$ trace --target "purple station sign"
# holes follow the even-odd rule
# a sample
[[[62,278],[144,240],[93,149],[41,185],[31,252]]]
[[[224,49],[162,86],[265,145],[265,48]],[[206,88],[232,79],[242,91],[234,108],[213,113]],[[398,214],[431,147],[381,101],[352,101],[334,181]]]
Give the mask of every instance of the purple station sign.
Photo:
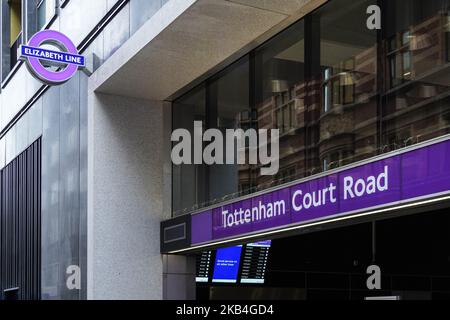
[[[385,207],[407,202],[426,196],[430,197],[450,191],[450,140],[395,155],[349,169],[335,172],[325,176],[293,185],[250,198],[201,212],[192,216],[191,244],[195,245],[271,230],[282,229],[288,226],[302,225],[315,221],[322,221],[341,216],[348,216],[375,208]]]
[[[46,84],[51,85],[57,85],[65,83],[72,78],[79,69],[85,67],[85,60],[84,56],[80,55],[75,45],[66,35],[54,30],[44,30],[35,34],[30,40],[28,44],[20,46],[20,59],[25,61],[30,72],[34,77]],[[54,47],[60,50],[50,50],[44,46]],[[54,69],[49,68],[46,64],[55,67]]]

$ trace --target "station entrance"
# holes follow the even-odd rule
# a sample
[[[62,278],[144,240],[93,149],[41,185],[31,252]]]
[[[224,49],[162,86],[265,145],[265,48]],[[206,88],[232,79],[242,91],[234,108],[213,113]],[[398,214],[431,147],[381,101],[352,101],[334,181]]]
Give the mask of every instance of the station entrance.
[[[432,211],[384,220],[373,221],[326,230],[257,242],[244,244],[197,253],[197,300],[363,300],[368,298],[383,299],[417,300],[450,299],[450,208]],[[380,289],[368,290],[367,281],[372,274],[367,273],[368,266],[380,267]]]

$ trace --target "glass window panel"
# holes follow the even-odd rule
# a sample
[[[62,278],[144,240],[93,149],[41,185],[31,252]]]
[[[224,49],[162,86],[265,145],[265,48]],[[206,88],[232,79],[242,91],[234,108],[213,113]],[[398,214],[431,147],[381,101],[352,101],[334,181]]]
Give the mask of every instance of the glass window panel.
[[[105,27],[104,34],[104,60],[108,59],[114,53],[118,50],[125,41],[129,39],[130,35],[130,3],[121,10],[109,24]]]
[[[42,98],[40,98],[31,108],[28,112],[29,114],[29,119],[28,140],[28,145],[30,145],[39,138],[42,134]]]
[[[264,189],[286,182],[286,177],[282,173],[291,172],[287,175],[294,177],[305,177],[307,155],[304,147],[305,143],[307,122],[295,120],[307,118],[309,110],[302,108],[295,108],[296,105],[303,105],[306,98],[307,86],[305,79],[306,64],[305,59],[305,24],[303,20],[296,23],[260,48],[256,50],[255,57],[256,69],[255,74],[255,95],[258,129],[280,129],[280,161],[279,174],[275,176],[261,176],[259,170],[255,170],[254,184],[257,189]]]
[[[103,0],[102,1],[96,0],[77,0],[75,1],[69,1],[62,11],[60,9],[60,31],[70,37],[75,44],[79,44],[98,23],[105,15],[107,11],[107,2]],[[129,24],[129,20],[127,21],[120,21],[128,26]]]
[[[337,0],[329,3],[312,14],[312,22],[318,28],[312,28],[311,41],[312,55],[321,57],[314,62],[310,82],[327,86],[331,81],[332,89],[332,103],[327,113],[328,107],[320,108],[322,114],[318,113],[312,114],[311,123],[318,127],[319,135],[315,136],[310,142],[312,158],[310,159],[312,167],[319,167],[324,163],[328,163],[328,169],[338,167],[343,164],[369,158],[377,153],[377,66],[377,31],[366,28],[366,9],[373,2],[365,1],[350,2],[346,0]],[[327,100],[327,96],[319,97],[311,100],[307,108],[314,109],[316,101],[323,103]],[[319,95],[327,94],[326,90],[317,90],[314,94]],[[328,79],[327,70],[332,68],[334,72]]]
[[[191,211],[195,205],[206,203],[206,175],[205,166],[201,165],[187,164],[173,166],[173,210],[175,215],[179,215],[183,213],[187,210]],[[204,122],[206,118],[206,107],[205,109],[206,92],[205,87],[201,86],[177,100],[173,104],[173,130],[180,129],[187,129],[193,137],[194,125],[194,121],[200,121]]]
[[[46,14],[47,8],[46,10],[47,5],[47,1],[45,0],[40,0],[42,1],[38,1],[37,10],[37,18],[38,30],[41,30],[45,25],[47,21]]]
[[[252,119],[246,120],[240,115],[252,112],[250,105],[249,66],[249,58],[246,56],[228,68],[211,82],[208,88],[208,97],[209,127],[216,128],[220,130],[225,138],[227,129],[236,129],[257,128],[257,123]],[[242,185],[253,185],[252,176],[252,166],[233,164],[227,164],[225,165],[213,165],[208,167],[208,200],[223,199],[226,197],[237,197],[243,188]],[[234,150],[235,159],[237,160],[237,149]],[[221,180],[221,184],[216,182]]]
[[[449,22],[450,0],[392,0],[383,2],[385,14],[383,32],[366,29],[367,9],[374,2],[367,0],[333,0],[291,26],[251,53],[249,58],[245,57],[208,81],[199,89],[194,90],[174,103],[174,127],[192,129],[194,119],[202,119],[207,127],[223,130],[234,128],[280,129],[280,170],[276,176],[262,176],[255,166],[190,166],[174,168],[174,210],[187,210],[259,190],[349,164],[422,141],[450,133],[449,48]]]
[[[20,154],[24,151],[25,151],[28,146],[28,142],[29,122],[29,118],[30,112],[26,112],[20,119],[16,124],[16,157]]]
[[[148,20],[162,7],[164,1],[160,0],[135,0],[130,2],[131,7],[130,10],[131,34],[133,34]]]
[[[446,49],[447,41],[446,37],[448,17],[450,6],[450,0],[432,0],[428,1],[410,0],[395,0],[386,2],[386,9],[389,13],[386,31],[388,36],[401,38],[403,43],[408,42],[408,46],[398,53],[396,64],[396,77],[402,81],[395,83],[391,90],[382,95],[384,102],[382,113],[382,139],[387,151],[401,148],[445,134],[450,133],[450,89],[449,71]]]

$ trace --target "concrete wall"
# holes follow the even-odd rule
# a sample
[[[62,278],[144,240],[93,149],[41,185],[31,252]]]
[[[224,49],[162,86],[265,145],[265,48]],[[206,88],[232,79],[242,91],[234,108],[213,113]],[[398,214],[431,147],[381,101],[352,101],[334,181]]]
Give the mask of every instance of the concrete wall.
[[[163,295],[162,287],[163,259],[160,253],[160,223],[163,219],[163,103],[99,94],[91,93],[89,94],[88,147],[88,288],[88,299],[161,299]]]
[[[163,274],[163,300],[195,300],[196,296],[196,285],[195,281],[196,269],[196,258],[193,256],[187,256],[165,255],[163,258],[164,273]]]

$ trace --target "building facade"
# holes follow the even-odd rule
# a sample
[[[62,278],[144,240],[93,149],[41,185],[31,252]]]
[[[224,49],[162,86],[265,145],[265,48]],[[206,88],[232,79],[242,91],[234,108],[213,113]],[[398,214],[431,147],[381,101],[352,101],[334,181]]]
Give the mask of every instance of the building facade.
[[[450,0],[288,0],[284,1],[226,0],[2,0],[0,123],[1,213],[0,298],[7,299],[137,299],[315,298],[360,299],[369,296],[394,296],[406,299],[450,298],[450,261],[448,200],[450,95]],[[272,176],[261,175],[261,165],[173,165],[171,159],[171,132],[178,128],[194,133],[194,121],[201,121],[207,129],[278,129],[280,134],[279,172]],[[16,52],[37,32],[46,29],[60,31],[70,37],[86,60],[88,67],[60,86],[48,86],[34,78]],[[372,291],[366,287],[367,267],[375,265],[382,270],[382,289]],[[232,259],[236,275],[221,280],[218,263]],[[373,6],[380,9],[378,29],[368,28]],[[268,204],[284,204],[282,213],[268,215]],[[256,252],[264,255],[262,259],[244,260]],[[371,177],[377,183],[375,192],[370,189]],[[240,217],[226,214],[241,209]],[[332,203],[326,204],[325,189]],[[354,189],[344,183],[354,181]]]

